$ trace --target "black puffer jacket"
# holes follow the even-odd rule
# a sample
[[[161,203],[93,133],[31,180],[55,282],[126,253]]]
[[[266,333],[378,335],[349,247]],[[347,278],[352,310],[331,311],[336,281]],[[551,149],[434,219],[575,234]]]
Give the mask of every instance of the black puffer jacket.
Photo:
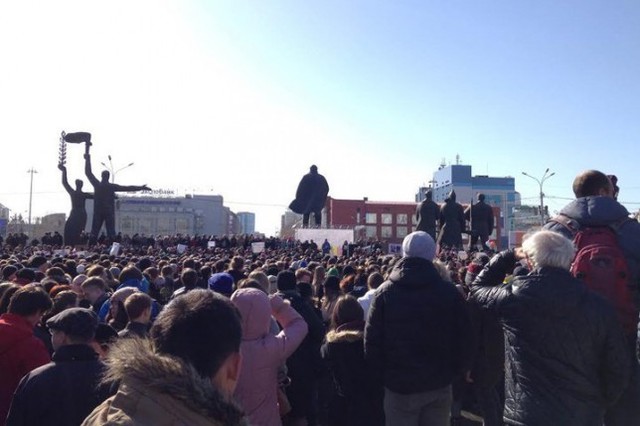
[[[442,280],[432,263],[420,258],[404,258],[396,265],[388,280],[379,287],[372,302],[365,330],[365,356],[372,370],[389,390],[403,394],[419,393],[439,389],[451,384],[455,376],[470,369],[473,343],[471,322],[463,298],[453,285]]]
[[[367,426],[384,425],[383,398],[383,388],[373,380],[364,359],[364,323],[357,324],[350,323],[329,332],[326,337],[326,342],[322,347],[322,356],[326,363],[333,378],[337,394],[329,406],[329,419],[331,425]]]
[[[514,278],[509,284],[501,285],[505,276],[516,265],[513,251],[505,251],[495,256],[472,284],[470,302],[495,311],[499,317],[505,331],[506,369],[505,389],[506,397],[504,419],[507,424],[533,426],[577,426],[602,425],[605,408],[616,400],[625,388],[630,370],[624,335],[611,306],[599,296],[587,290],[585,286],[563,269],[547,267],[533,270],[529,275]]]

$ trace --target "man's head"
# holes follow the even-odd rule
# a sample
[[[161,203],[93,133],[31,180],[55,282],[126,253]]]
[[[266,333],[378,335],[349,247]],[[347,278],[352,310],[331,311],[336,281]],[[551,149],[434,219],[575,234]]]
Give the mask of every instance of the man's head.
[[[308,269],[304,268],[300,268],[296,270],[295,275],[297,283],[311,283],[313,276],[313,275]]]
[[[97,316],[93,310],[84,308],[74,307],[65,310],[54,316],[47,321],[47,326],[51,332],[53,349],[57,351],[61,346],[76,344],[85,344],[89,345],[94,338],[98,322]]]
[[[82,282],[81,287],[85,298],[92,304],[99,300],[105,293],[106,286],[104,280],[98,276],[94,276],[88,278]]]
[[[34,255],[36,256],[32,256],[29,260],[29,267],[35,271],[39,271],[43,273],[45,273],[49,265],[49,263],[45,257],[38,255]]]
[[[75,180],[76,190],[81,191],[83,187],[83,181],[79,179],[77,179]]]
[[[225,272],[213,274],[209,279],[208,282],[209,289],[215,292],[223,295],[229,298],[233,292],[234,282],[233,276]]]
[[[573,242],[557,232],[543,230],[533,234],[523,242],[522,247],[528,261],[532,268],[553,267],[560,268],[568,270],[570,267],[575,254],[575,248]]]
[[[433,194],[432,190],[427,190],[425,194],[426,199],[428,200],[432,200]]]
[[[318,169],[316,165],[312,165],[310,168],[310,172],[314,174],[318,173]]]
[[[103,183],[108,183],[110,178],[110,174],[109,171],[105,170],[101,172],[101,178]]]
[[[610,179],[602,172],[595,170],[588,170],[581,173],[574,179],[573,186],[573,191],[576,197],[579,198],[590,196],[604,196],[613,197],[614,193],[613,185]]]
[[[435,257],[436,253],[436,245],[432,237],[427,233],[423,231],[416,231],[406,236],[403,241],[402,246],[403,257],[407,258],[412,257],[421,258],[432,262]]]
[[[192,289],[196,287],[198,279],[198,275],[197,271],[191,268],[187,268],[182,271],[180,276],[182,284],[188,289]]]
[[[126,298],[124,302],[124,307],[130,322],[137,322],[145,324],[149,324],[151,317],[152,298],[145,293],[141,292],[135,292]]]
[[[174,356],[193,366],[200,376],[211,379],[214,385],[225,395],[232,395],[238,379],[241,358],[239,352],[242,334],[240,313],[230,300],[211,291],[199,289],[195,289],[170,302],[158,316],[151,330],[151,337],[156,351],[160,354]]]
[[[477,196],[477,200],[480,202],[484,202],[485,200],[485,194],[481,193],[480,192]]]
[[[30,323],[34,326],[39,322],[43,314],[52,307],[52,300],[46,292],[38,286],[32,285],[26,285],[15,292],[10,300],[7,312],[24,317]]]

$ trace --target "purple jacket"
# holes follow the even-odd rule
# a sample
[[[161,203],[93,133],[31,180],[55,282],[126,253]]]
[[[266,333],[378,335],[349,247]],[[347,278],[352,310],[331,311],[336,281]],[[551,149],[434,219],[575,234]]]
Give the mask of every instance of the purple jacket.
[[[231,297],[232,302],[238,307],[242,317],[243,336],[241,345],[242,363],[241,370],[234,396],[236,400],[245,411],[252,425],[282,425],[277,404],[278,368],[297,348],[307,334],[307,324],[301,316],[278,296],[269,297],[262,291],[250,287],[236,291]],[[281,325],[284,329],[276,335],[269,333],[271,314]]]

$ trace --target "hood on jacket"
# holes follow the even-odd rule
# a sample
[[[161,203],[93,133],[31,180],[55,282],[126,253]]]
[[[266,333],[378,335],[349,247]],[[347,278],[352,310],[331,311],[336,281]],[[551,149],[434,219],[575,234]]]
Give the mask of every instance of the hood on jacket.
[[[209,378],[204,378],[198,374],[194,367],[175,357],[159,354],[154,351],[151,340],[133,338],[119,340],[114,344],[106,361],[107,369],[102,383],[110,384],[116,382],[136,381],[143,384],[146,390],[171,396],[192,410],[212,419],[216,419],[225,425],[245,425],[244,415],[241,410],[232,403],[228,402],[224,397],[214,386]]]
[[[358,341],[362,341],[364,338],[364,331],[356,330],[344,330],[342,331],[332,330],[327,333],[326,338],[327,343],[350,343]]]
[[[8,351],[21,341],[33,336],[33,330],[28,322],[21,316],[14,314],[8,313],[2,315],[0,318],[0,339],[0,354]]]
[[[430,283],[442,281],[438,272],[432,262],[418,257],[411,257],[409,258],[402,258],[396,265],[389,276],[389,281],[395,283],[402,282],[402,285],[415,286],[423,286]]]
[[[613,222],[628,217],[629,213],[626,208],[611,197],[603,196],[591,196],[579,198],[571,202],[561,210],[560,214],[579,220],[582,225],[596,225]]]
[[[270,326],[271,308],[270,302],[268,296],[262,291],[252,288],[238,289],[231,297],[231,301],[236,305],[241,314],[242,322],[243,340],[253,340],[261,338],[268,334]]]

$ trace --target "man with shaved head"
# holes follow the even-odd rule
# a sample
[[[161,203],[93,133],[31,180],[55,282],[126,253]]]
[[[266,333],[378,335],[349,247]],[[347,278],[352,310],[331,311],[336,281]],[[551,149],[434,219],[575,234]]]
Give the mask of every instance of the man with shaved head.
[[[581,173],[574,179],[573,189],[576,199],[563,208],[558,216],[552,219],[545,227],[573,239],[578,231],[591,228],[610,229],[614,231],[619,248],[621,249],[627,264],[629,278],[627,283],[629,298],[633,299],[629,305],[635,309],[631,326],[627,327],[627,334],[629,357],[632,363],[630,382],[624,393],[616,403],[607,410],[605,417],[605,425],[640,425],[640,369],[636,355],[636,351],[638,312],[640,312],[640,223],[630,219],[628,210],[615,199],[615,185],[606,174],[596,170],[588,170]],[[618,309],[618,316],[622,317],[628,314]]]

